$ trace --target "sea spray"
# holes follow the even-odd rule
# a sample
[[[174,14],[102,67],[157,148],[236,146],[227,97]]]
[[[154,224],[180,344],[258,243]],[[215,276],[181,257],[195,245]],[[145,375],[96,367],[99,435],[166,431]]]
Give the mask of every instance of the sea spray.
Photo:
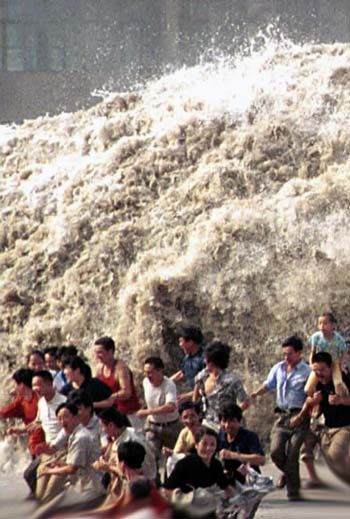
[[[25,468],[30,462],[30,457],[25,446],[23,441],[19,441],[18,439],[14,437],[7,436],[2,440],[0,442],[0,477],[4,475],[21,476]]]
[[[233,347],[232,367],[246,379],[247,386],[260,382],[273,362],[279,357],[281,338],[298,331],[304,339],[315,330],[315,318],[320,311],[332,308],[344,328],[348,325],[350,190],[349,156],[350,44],[300,45],[269,39],[260,49],[173,72],[133,92],[104,94],[103,101],[89,110],[23,122],[22,126],[0,127],[0,325],[4,363],[14,359],[20,364],[29,348],[73,342],[86,351],[94,338],[104,333],[114,336],[120,354],[138,371],[148,353],[160,353],[170,369],[175,369],[179,354],[174,332],[176,323],[185,318],[199,323],[208,336],[219,336]]]

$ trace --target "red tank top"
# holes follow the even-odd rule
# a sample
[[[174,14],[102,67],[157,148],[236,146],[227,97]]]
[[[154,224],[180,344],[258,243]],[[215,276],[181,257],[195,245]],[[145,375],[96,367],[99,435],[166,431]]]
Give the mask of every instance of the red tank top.
[[[140,409],[140,405],[133,379],[133,375],[130,369],[128,369],[130,375],[131,387],[131,395],[128,399],[118,400],[113,404],[121,413],[126,414],[131,414],[135,412]],[[109,376],[104,375],[100,370],[96,376],[107,385],[111,390],[113,394],[120,390],[120,385],[116,379],[113,371]],[[114,368],[115,368],[118,361],[114,364]]]

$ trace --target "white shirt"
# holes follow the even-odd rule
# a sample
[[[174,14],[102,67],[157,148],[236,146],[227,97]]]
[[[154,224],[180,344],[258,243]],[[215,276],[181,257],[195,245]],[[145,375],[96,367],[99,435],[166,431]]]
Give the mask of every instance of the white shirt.
[[[177,406],[177,392],[175,383],[167,377],[164,377],[160,386],[153,386],[147,377],[143,381],[143,385],[145,401],[148,409],[156,408],[168,403],[173,403],[176,405],[176,409],[172,412],[159,415],[148,415],[149,420],[154,423],[162,423],[176,421],[179,417]]]
[[[98,417],[94,413],[90,419],[89,423],[85,427],[90,433],[95,443],[101,446],[101,438],[102,432],[100,428]],[[68,435],[62,427],[61,429],[52,443],[50,443],[51,446],[60,449],[65,448],[68,440]]]
[[[52,443],[61,429],[61,426],[58,421],[56,414],[56,410],[60,404],[66,401],[66,397],[63,395],[56,392],[53,398],[49,402],[43,397],[40,398],[38,402],[38,411],[36,421],[40,422],[43,429],[45,433],[45,439],[47,443]]]

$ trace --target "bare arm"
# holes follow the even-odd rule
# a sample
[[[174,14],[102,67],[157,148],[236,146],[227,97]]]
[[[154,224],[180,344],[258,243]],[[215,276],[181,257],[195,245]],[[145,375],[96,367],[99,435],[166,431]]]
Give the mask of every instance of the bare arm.
[[[177,406],[175,403],[171,402],[162,405],[158,407],[151,409],[153,408],[142,409],[140,410],[136,413],[138,417],[146,417],[150,415],[161,415],[165,414],[170,413],[176,410]]]
[[[26,425],[26,432],[32,432],[41,428],[41,422],[35,420]]]
[[[189,392],[179,394],[178,399],[178,403],[189,400],[193,400],[193,391],[189,391]]]
[[[103,472],[108,472],[120,475],[120,470],[117,465],[114,464],[106,461],[102,458],[100,458],[100,459],[94,462],[92,466],[95,470]]]
[[[350,406],[350,395],[343,395],[343,396],[334,394],[336,395],[329,395],[328,399],[330,405],[343,405]]]
[[[256,397],[261,396],[267,393],[269,390],[268,388],[264,386],[260,386],[257,390],[251,393],[250,397],[251,399],[255,399]]]
[[[42,468],[41,475],[70,475],[75,473],[78,469],[78,467],[74,465],[66,464],[66,465],[51,467],[47,466]]]
[[[171,380],[175,382],[179,382],[183,380],[185,376],[183,372],[180,370],[179,370],[170,377],[170,381]]]
[[[193,401],[196,402],[200,401],[201,397],[200,390],[200,385],[198,384],[196,384],[193,391],[192,398]]]
[[[323,398],[321,391],[316,391],[312,396],[308,396],[305,401],[303,406],[300,412],[294,415],[290,419],[290,425],[293,427],[300,425],[309,414],[312,409],[317,406],[321,403]]]
[[[245,401],[240,402],[240,406],[242,410],[243,411],[244,411],[250,406],[252,402],[250,397],[244,400]]]
[[[120,388],[117,392],[112,395],[115,399],[119,399],[121,400],[130,398],[132,394],[131,379],[131,374],[129,369],[127,365],[123,361],[119,360],[116,366],[115,373],[115,378],[118,383]]]
[[[341,371],[343,371],[345,370],[349,359],[349,355],[347,351],[344,351],[340,360],[340,367]]]
[[[26,434],[27,432],[26,426],[12,426],[8,428],[7,427],[6,434],[13,435],[19,435]]]
[[[309,357],[309,363],[311,366],[312,362],[312,359],[315,353],[316,353],[316,349],[313,345],[313,347],[311,347],[311,349]]]
[[[249,463],[256,466],[264,465],[266,460],[265,456],[260,454],[253,454],[255,453],[248,454],[240,453],[231,451],[227,449],[222,449],[219,454],[221,460],[229,459],[232,460],[236,460],[242,463]]]
[[[109,398],[101,401],[95,402],[93,402],[93,407],[97,409],[100,409],[112,407],[115,401],[115,396],[114,398],[113,393]]]

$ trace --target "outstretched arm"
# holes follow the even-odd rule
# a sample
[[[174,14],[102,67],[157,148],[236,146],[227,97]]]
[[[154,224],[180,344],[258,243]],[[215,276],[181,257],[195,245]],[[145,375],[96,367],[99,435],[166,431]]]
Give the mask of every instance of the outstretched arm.
[[[267,393],[270,390],[265,386],[260,386],[257,390],[253,391],[250,396],[251,399],[254,400],[258,397],[263,395]]]
[[[180,369],[179,371],[178,371],[172,375],[171,375],[170,379],[175,382],[179,382],[183,380],[185,375],[184,374]]]
[[[222,449],[219,453],[220,459],[223,460],[227,459],[230,460],[235,460],[241,463],[249,463],[252,465],[259,466],[264,464],[266,460],[264,455],[259,454],[255,453],[251,453],[247,454],[231,451],[227,449]]]

